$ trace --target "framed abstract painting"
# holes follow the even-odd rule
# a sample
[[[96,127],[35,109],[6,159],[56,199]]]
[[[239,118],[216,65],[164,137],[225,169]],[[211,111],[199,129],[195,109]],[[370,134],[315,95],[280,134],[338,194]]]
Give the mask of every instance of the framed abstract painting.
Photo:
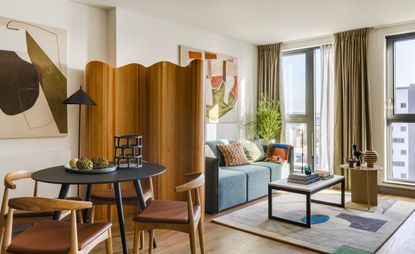
[[[67,97],[66,37],[66,32],[63,30],[11,19],[0,17],[0,73],[0,138],[47,137],[53,137],[66,135],[68,131],[67,114],[67,106],[62,103]]]
[[[200,59],[204,60],[204,67],[206,103],[206,116],[209,123],[236,123],[238,120],[238,62],[236,57],[228,56],[180,45],[180,63],[182,66],[187,65],[194,59]]]

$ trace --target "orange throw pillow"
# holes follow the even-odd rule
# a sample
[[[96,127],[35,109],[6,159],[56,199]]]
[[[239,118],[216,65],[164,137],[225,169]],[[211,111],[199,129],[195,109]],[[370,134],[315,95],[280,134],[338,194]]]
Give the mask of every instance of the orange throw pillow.
[[[224,157],[226,167],[227,166],[234,166],[250,164],[244,152],[243,147],[241,143],[235,143],[233,144],[218,144],[217,146],[220,151]]]
[[[288,154],[286,150],[281,148],[271,146],[273,145],[271,144],[269,144],[267,151],[267,157],[266,161],[277,163],[281,163],[280,164],[285,162],[288,161]]]

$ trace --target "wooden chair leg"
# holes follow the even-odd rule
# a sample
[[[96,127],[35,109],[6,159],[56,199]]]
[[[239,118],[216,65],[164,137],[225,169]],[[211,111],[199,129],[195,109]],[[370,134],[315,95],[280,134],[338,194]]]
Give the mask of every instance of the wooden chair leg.
[[[96,205],[93,205],[90,211],[89,223],[94,223],[95,211]]]
[[[113,254],[112,236],[111,229],[111,227],[108,231],[109,236],[108,239],[105,240],[106,250],[106,254]]]
[[[142,230],[140,230],[138,223],[135,223],[134,236],[133,254],[139,254],[139,246],[142,246],[143,243],[142,242],[141,236]]]
[[[144,247],[144,231],[142,230],[140,230],[140,246],[139,244],[140,249],[143,249]]]
[[[154,230],[149,230],[149,252],[147,253],[152,254],[153,250],[153,244],[154,234]]]
[[[198,226],[199,243],[200,244],[201,254],[204,254],[204,247],[203,230],[203,224],[202,220],[200,220]]]
[[[190,231],[189,234],[190,244],[191,250],[191,254],[196,254],[196,244],[195,231],[194,229]]]
[[[83,214],[83,210],[77,210],[77,215],[78,223],[83,224],[84,222]]]
[[[112,205],[107,205],[107,218],[108,222],[112,223],[110,222],[112,222],[112,215],[113,217],[112,210]]]

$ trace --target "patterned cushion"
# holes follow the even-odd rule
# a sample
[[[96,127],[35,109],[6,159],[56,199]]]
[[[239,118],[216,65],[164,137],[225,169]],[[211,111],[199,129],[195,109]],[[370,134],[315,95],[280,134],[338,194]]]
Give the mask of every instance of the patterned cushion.
[[[263,160],[265,157],[265,153],[263,148],[261,144],[251,141],[247,140],[245,140],[240,143],[242,143],[245,154],[249,162],[253,162]]]
[[[249,162],[245,154],[241,143],[236,143],[232,144],[228,144],[230,145],[222,144],[218,144],[217,146],[221,153],[223,154],[226,166],[233,166],[249,164]]]
[[[284,163],[288,161],[288,150],[274,145],[275,144],[269,144],[267,150],[267,156],[266,161],[270,162],[279,163]]]

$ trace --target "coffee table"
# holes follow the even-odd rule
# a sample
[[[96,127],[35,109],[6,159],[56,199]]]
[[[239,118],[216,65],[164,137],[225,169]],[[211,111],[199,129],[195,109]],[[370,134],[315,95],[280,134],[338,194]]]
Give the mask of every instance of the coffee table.
[[[314,183],[306,185],[293,183],[289,183],[287,179],[283,179],[271,182],[268,185],[268,218],[305,227],[310,228],[311,226],[311,202],[334,206],[341,207],[345,208],[345,180],[344,176],[334,175],[333,178],[325,180],[320,180]],[[306,195],[306,223],[291,220],[279,217],[273,215],[273,209],[272,196],[273,190],[277,190],[300,194]],[[328,188],[337,184],[341,184],[341,203],[335,203],[318,200],[311,199],[311,195]]]

